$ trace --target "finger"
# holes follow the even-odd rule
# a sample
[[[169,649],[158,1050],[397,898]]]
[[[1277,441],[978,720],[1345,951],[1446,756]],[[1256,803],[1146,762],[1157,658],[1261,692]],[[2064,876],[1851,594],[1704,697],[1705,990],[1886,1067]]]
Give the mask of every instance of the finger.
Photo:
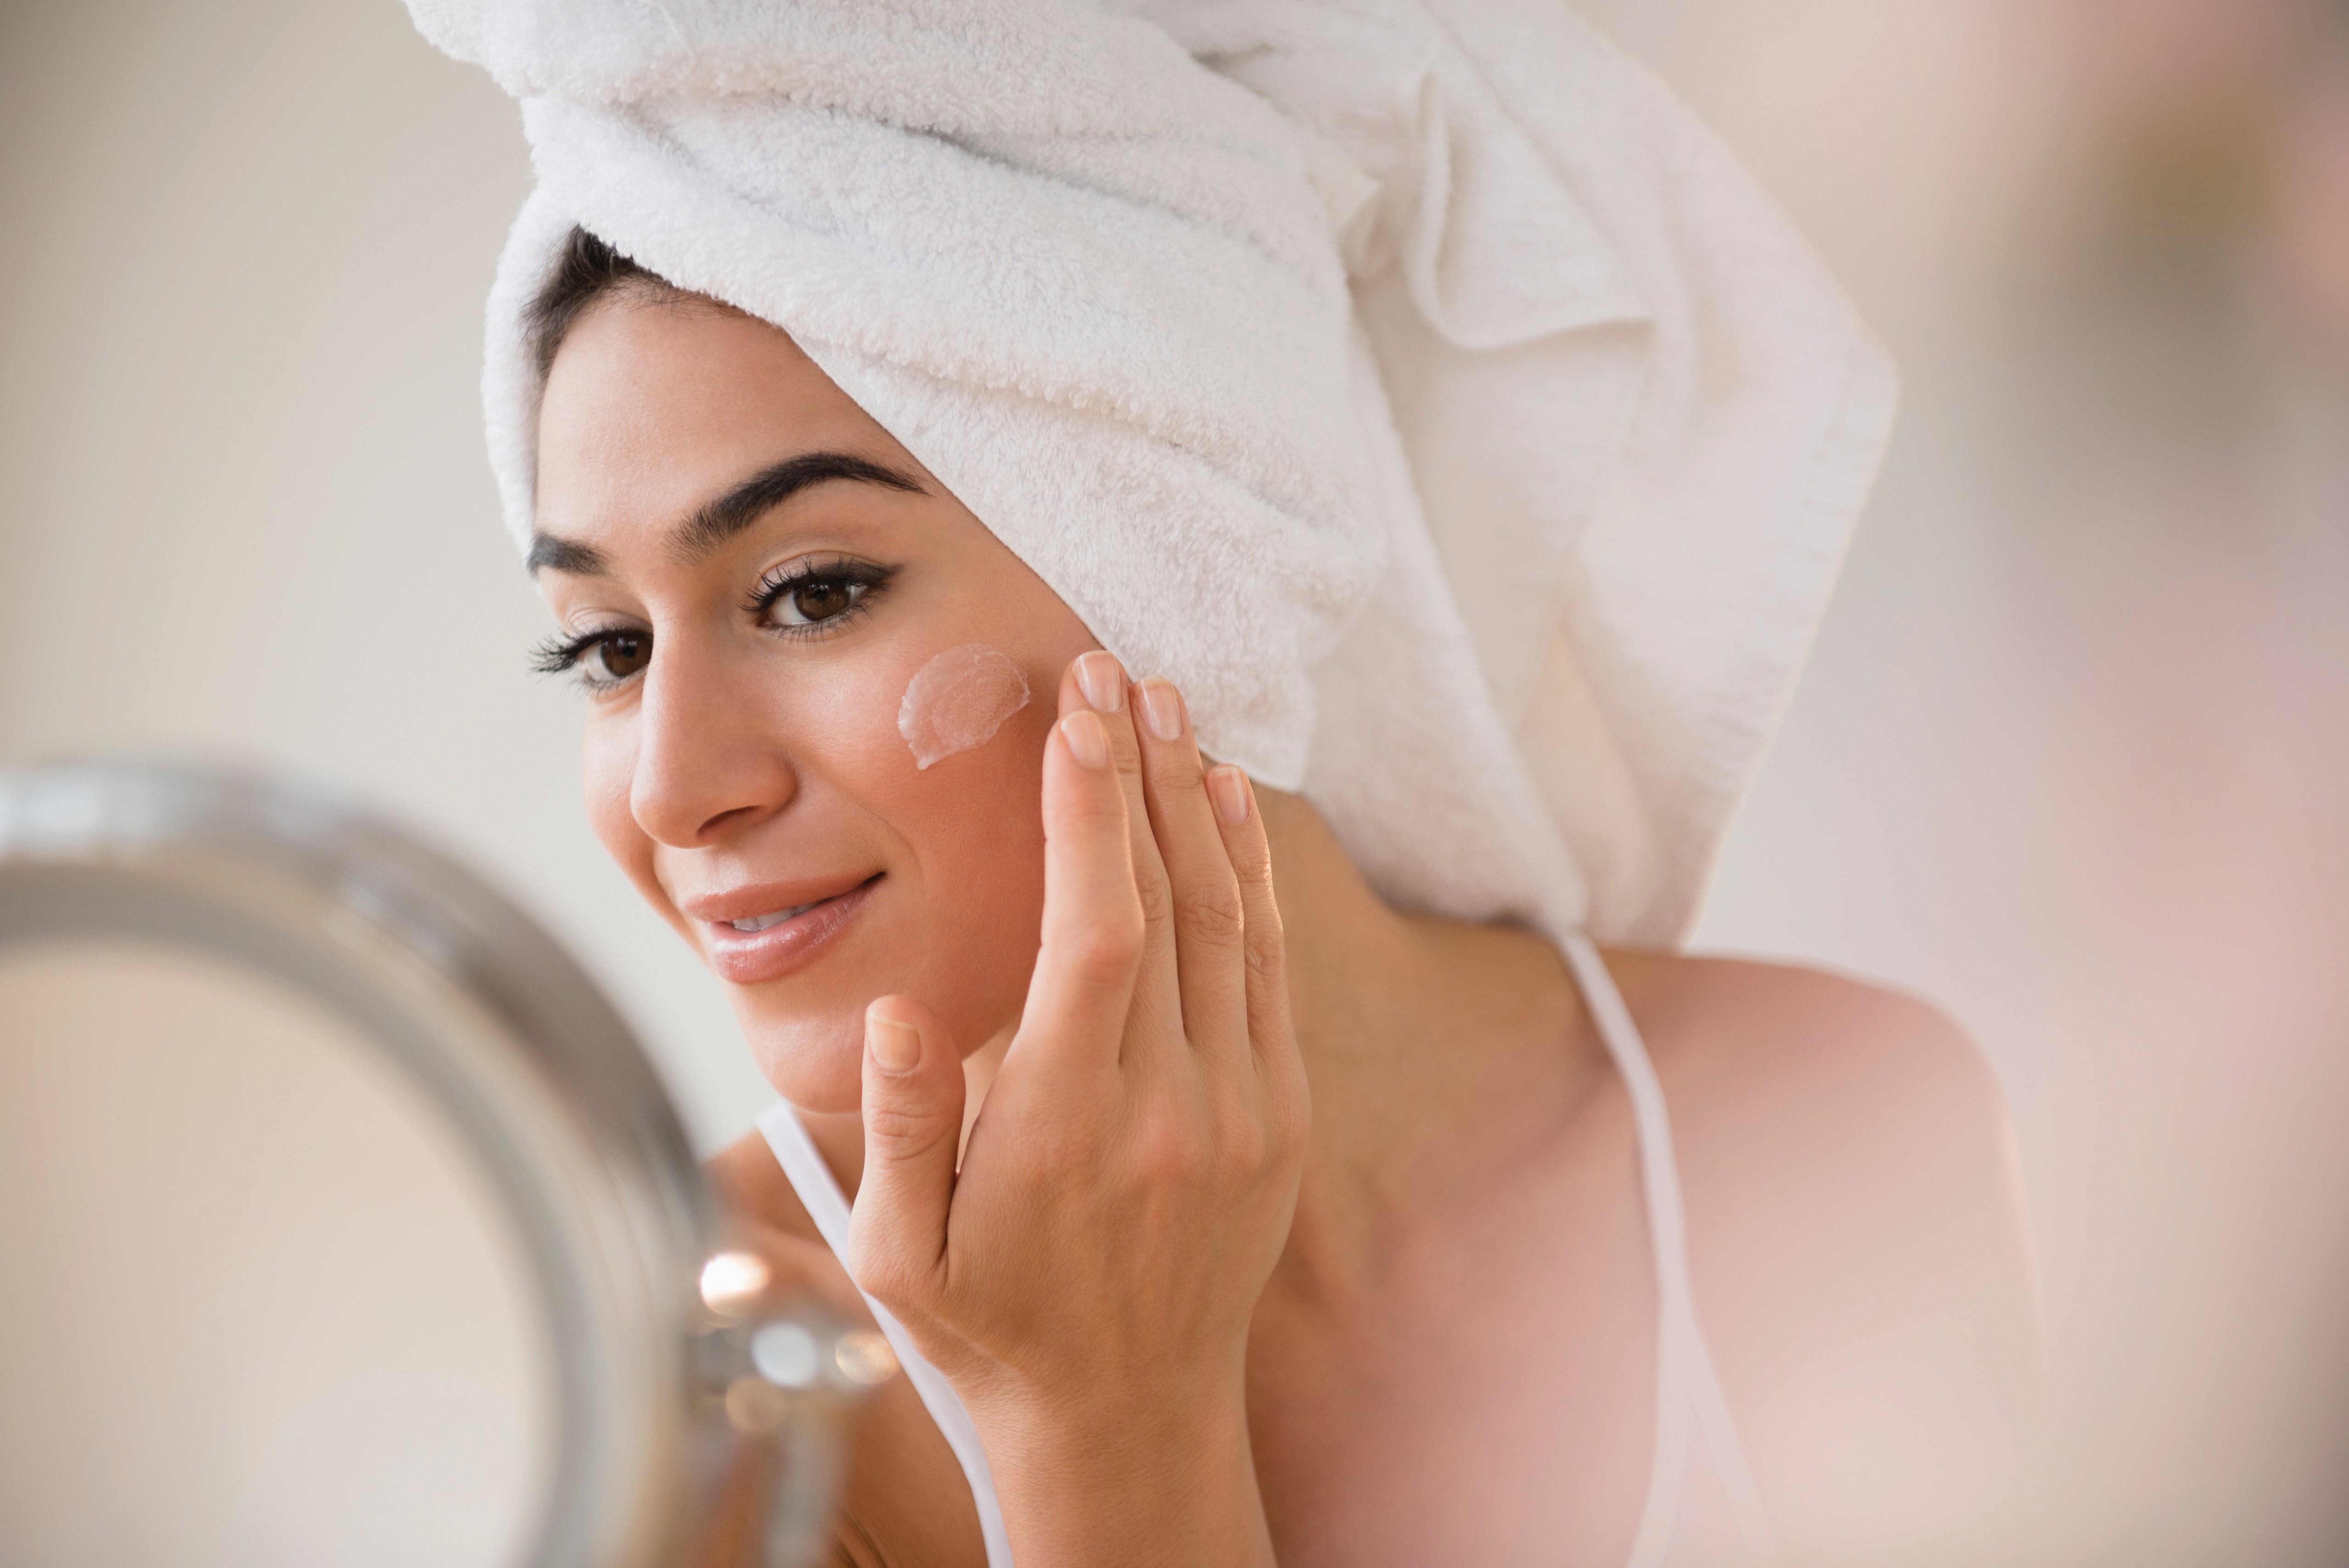
[[[1252,783],[1239,768],[1225,764],[1209,771],[1206,788],[1239,892],[1245,923],[1243,944],[1248,1033],[1261,1073],[1286,1092],[1290,1086],[1301,1096],[1302,1075],[1290,1019],[1283,930],[1275,892],[1268,841]]]
[[[1118,1065],[1143,943],[1143,920],[1132,865],[1129,813],[1106,724],[1081,699],[1070,704],[1048,739],[1044,762],[1045,898],[1040,945],[1018,1035],[1003,1066],[1006,1073],[1042,1070],[1111,1071]]]
[[[1154,1041],[1171,1041],[1180,1029],[1180,1005],[1167,875],[1149,821],[1130,684],[1120,663],[1106,652],[1095,651],[1074,660],[1063,686],[1063,701],[1091,708],[1101,719],[1109,736],[1117,775],[1126,800],[1131,872],[1143,920],[1143,949],[1134,984],[1132,1010],[1133,1026],[1126,1030],[1128,1066],[1139,1066]]]
[[[1184,1030],[1195,1050],[1229,1067],[1247,1061],[1244,940],[1245,920],[1236,873],[1207,794],[1203,769],[1185,705],[1173,682],[1153,676],[1135,686],[1134,702],[1141,742],[1143,779],[1153,833],[1167,875]]]
[[[879,998],[866,1008],[862,1108],[865,1143],[863,1173],[851,1217],[849,1256],[843,1260],[860,1287],[900,1314],[923,1315],[945,1280],[947,1237],[966,1089],[959,1056],[933,1014],[906,997]]]

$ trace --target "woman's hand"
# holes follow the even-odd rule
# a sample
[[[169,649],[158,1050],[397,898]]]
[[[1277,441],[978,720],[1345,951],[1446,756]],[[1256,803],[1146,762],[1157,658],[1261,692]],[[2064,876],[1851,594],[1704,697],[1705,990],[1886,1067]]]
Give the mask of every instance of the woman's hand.
[[[1112,655],[1093,652],[1071,665],[1043,764],[1046,895],[1040,950],[1020,1022],[956,1170],[965,1093],[959,1054],[928,1009],[904,996],[879,999],[867,1010],[863,1109],[867,1142],[847,1264],[861,1285],[891,1308],[957,1389],[985,1439],[1021,1568],[1071,1563],[1271,1562],[1247,1440],[1242,1367],[1251,1313],[1288,1233],[1310,1111],[1291,1026],[1266,837],[1248,782],[1236,767],[1205,773],[1179,694],[1164,680],[1130,685]]]

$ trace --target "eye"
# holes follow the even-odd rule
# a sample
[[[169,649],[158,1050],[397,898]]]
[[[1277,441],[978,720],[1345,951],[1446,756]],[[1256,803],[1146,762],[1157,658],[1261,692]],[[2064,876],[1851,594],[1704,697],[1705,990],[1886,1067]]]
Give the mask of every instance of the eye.
[[[576,661],[583,681],[591,687],[608,686],[624,681],[644,668],[652,655],[652,639],[648,634],[631,630],[615,631],[580,647]]]
[[[783,585],[768,606],[767,616],[775,624],[788,626],[813,625],[843,615],[869,591],[871,583],[842,577],[806,577]]]
[[[798,561],[771,570],[761,579],[744,609],[774,633],[803,637],[831,634],[867,614],[899,568],[835,555]]]
[[[557,635],[532,649],[530,667],[544,676],[576,670],[581,684],[593,691],[618,686],[644,669],[652,656],[653,636],[648,631],[616,625],[590,630],[567,637]]]

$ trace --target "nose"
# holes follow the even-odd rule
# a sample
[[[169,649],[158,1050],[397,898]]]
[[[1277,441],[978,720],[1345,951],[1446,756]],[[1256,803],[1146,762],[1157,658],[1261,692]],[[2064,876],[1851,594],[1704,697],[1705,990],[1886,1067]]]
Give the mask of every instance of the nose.
[[[646,668],[630,793],[630,811],[639,827],[658,843],[676,848],[700,848],[722,841],[782,811],[797,792],[796,776],[758,682],[755,658],[686,635],[657,640],[655,655]]]

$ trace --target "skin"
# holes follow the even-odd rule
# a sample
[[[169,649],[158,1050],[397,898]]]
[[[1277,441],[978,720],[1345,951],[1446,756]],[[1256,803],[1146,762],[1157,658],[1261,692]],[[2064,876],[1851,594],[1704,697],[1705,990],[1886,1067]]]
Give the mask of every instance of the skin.
[[[793,973],[726,982],[751,1047],[857,1202],[848,1269],[900,1316],[964,1398],[986,1441],[1022,1568],[1098,1563],[1622,1562],[1636,1527],[1653,1416],[1654,1294],[1628,1103],[1558,954],[1527,933],[1412,917],[1379,900],[1311,809],[1203,760],[1171,686],[1125,679],[1067,607],[778,330],[717,306],[636,292],[591,306],[556,356],[541,422],[539,527],[574,547],[538,575],[564,633],[626,632],[641,667],[590,698],[585,787],[595,831],[650,903],[725,975],[723,919],[869,882],[854,919]],[[2002,1106],[1979,1057],[1945,1019],[1912,1000],[1816,972],[1658,954],[1608,954],[1672,1107],[1700,1308],[1771,1520],[1792,1561],[1883,1564],[1950,1542],[2029,1429],[2037,1367],[2035,1295]],[[870,1400],[857,1426],[833,1551],[847,1563],[984,1563],[968,1488],[904,1378]],[[971,641],[1006,651],[1038,696],[987,744],[919,770],[895,725],[905,681],[937,650]],[[861,1318],[857,1295],[755,1135],[710,1167],[782,1283]],[[906,476],[918,490],[835,478],[804,487],[698,552],[680,547],[684,521],[750,477],[811,452],[844,452]],[[809,634],[777,629],[747,604],[771,569],[812,557],[895,567],[886,585]]]

